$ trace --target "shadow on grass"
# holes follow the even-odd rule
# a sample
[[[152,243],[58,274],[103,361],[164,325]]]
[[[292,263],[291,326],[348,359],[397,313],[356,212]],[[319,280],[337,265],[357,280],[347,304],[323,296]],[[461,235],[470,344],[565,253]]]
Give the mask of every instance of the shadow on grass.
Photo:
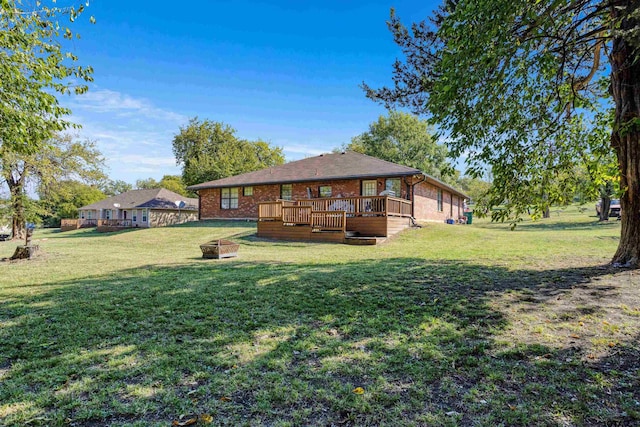
[[[52,234],[56,239],[69,238],[107,238],[111,236],[124,234],[131,233],[138,231],[145,230],[145,228],[124,228],[121,230],[109,232],[98,232],[95,227],[90,228],[81,228],[81,229],[63,232],[53,232]],[[40,238],[40,236],[37,236],[36,239]]]
[[[210,228],[214,229],[239,228],[245,228],[248,230],[256,228],[255,222],[245,221],[218,221],[213,220],[209,221],[196,221],[162,227],[167,229],[180,228]],[[88,237],[95,238],[100,237],[104,238],[117,235],[148,230],[148,228],[140,227],[125,228],[121,230],[109,232],[98,232],[95,227],[87,228],[65,232],[56,231],[52,231],[52,235],[58,238],[69,238]]]
[[[504,313],[494,308],[494,299],[509,292],[543,308],[546,302],[581,287],[602,295],[612,290],[593,281],[610,270],[602,268],[537,271],[511,271],[498,267],[397,258],[388,260],[329,264],[214,262],[185,266],[140,268],[85,280],[44,284],[41,292],[28,297],[4,301],[0,307],[0,403],[0,419],[8,425],[98,425],[111,424],[166,425],[183,415],[212,414],[215,425],[538,425],[634,423],[638,416],[638,377],[614,369],[620,365],[637,366],[637,337],[618,348],[614,354],[584,364],[580,347],[551,348],[533,343],[498,344],[497,337],[510,326]],[[599,310],[597,297],[591,304],[566,311],[568,316]],[[353,394],[355,387],[363,387],[364,394]]]
[[[202,221],[194,221],[167,226],[173,228],[191,228],[214,227],[222,227],[245,228],[256,228],[256,221],[238,220],[204,220]]]
[[[592,231],[596,227],[617,227],[621,223],[614,221],[609,221],[601,222],[596,220],[592,222],[561,221],[550,221],[543,219],[533,222],[521,223],[517,225],[516,230],[521,231],[540,231],[555,230],[559,231],[568,230],[573,230],[580,231],[578,230]]]

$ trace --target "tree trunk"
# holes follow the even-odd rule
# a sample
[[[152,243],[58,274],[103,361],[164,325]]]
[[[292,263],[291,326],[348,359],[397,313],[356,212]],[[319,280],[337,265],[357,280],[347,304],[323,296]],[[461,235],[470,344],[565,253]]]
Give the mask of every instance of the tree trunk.
[[[624,191],[621,197],[622,223],[620,243],[612,261],[616,265],[638,268],[640,257],[640,61],[636,60],[636,50],[625,39],[618,35],[614,40],[610,59],[611,65],[611,89],[615,106],[615,118],[612,136],[612,145],[616,152],[620,171],[620,187]],[[628,18],[640,5],[637,0],[628,0],[611,9],[614,22],[621,22],[619,32],[628,32],[640,24],[640,20],[634,17]]]
[[[610,210],[611,204],[611,199],[609,195],[602,195],[601,200],[600,209],[599,220],[602,221],[607,221],[609,217]]]
[[[10,260],[25,259],[32,259],[38,254],[39,250],[39,245],[29,245],[27,246],[18,246]]]
[[[19,239],[24,239],[26,226],[25,221],[25,210],[23,198],[24,196],[21,185],[10,186],[11,200],[13,214],[12,217],[12,235],[14,240]]]

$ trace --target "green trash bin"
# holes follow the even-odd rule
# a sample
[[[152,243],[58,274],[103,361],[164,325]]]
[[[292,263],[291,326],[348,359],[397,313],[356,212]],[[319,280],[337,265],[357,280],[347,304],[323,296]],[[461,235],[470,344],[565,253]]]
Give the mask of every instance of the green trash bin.
[[[473,214],[473,212],[471,211],[467,212],[464,212],[464,215],[466,218],[467,219],[466,224],[472,224]]]

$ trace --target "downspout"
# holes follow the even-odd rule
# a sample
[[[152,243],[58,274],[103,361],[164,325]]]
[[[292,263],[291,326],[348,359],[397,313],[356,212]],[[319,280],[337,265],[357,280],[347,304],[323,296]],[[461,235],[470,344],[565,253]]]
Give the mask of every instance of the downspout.
[[[198,220],[201,221],[201,216],[202,202],[201,195],[198,190],[197,192],[199,201],[198,206]]]
[[[406,176],[405,179],[405,183],[409,184],[411,189],[411,202],[412,200],[411,207],[411,214],[412,218],[415,218],[415,185],[426,181],[427,177],[423,174],[420,175],[422,179],[416,182],[414,182],[410,184],[406,182]]]

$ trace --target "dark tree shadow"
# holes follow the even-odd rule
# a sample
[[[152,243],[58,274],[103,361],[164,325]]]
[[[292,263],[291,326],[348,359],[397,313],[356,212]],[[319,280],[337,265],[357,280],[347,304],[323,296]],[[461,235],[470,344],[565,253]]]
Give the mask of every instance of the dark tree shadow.
[[[443,425],[563,425],[631,425],[638,420],[637,336],[619,345],[611,353],[584,363],[584,350],[573,346],[551,347],[533,343],[510,346],[498,341],[510,320],[492,304],[497,297],[513,291],[516,299],[542,308],[550,300],[582,288],[596,293],[590,305],[566,309],[567,317],[599,312],[597,296],[612,291],[595,280],[613,271],[605,267],[540,271],[517,271],[458,262],[433,262],[410,257],[385,260],[327,264],[216,262],[167,267],[150,266],[77,281],[47,283],[39,287],[51,290],[30,296],[5,299],[0,303],[0,370],[2,377],[0,400],[8,409],[3,418],[8,425],[29,421],[31,425],[97,425],[140,422],[166,424],[184,414],[213,414],[216,425]],[[362,396],[351,392],[357,386],[367,391]]]

